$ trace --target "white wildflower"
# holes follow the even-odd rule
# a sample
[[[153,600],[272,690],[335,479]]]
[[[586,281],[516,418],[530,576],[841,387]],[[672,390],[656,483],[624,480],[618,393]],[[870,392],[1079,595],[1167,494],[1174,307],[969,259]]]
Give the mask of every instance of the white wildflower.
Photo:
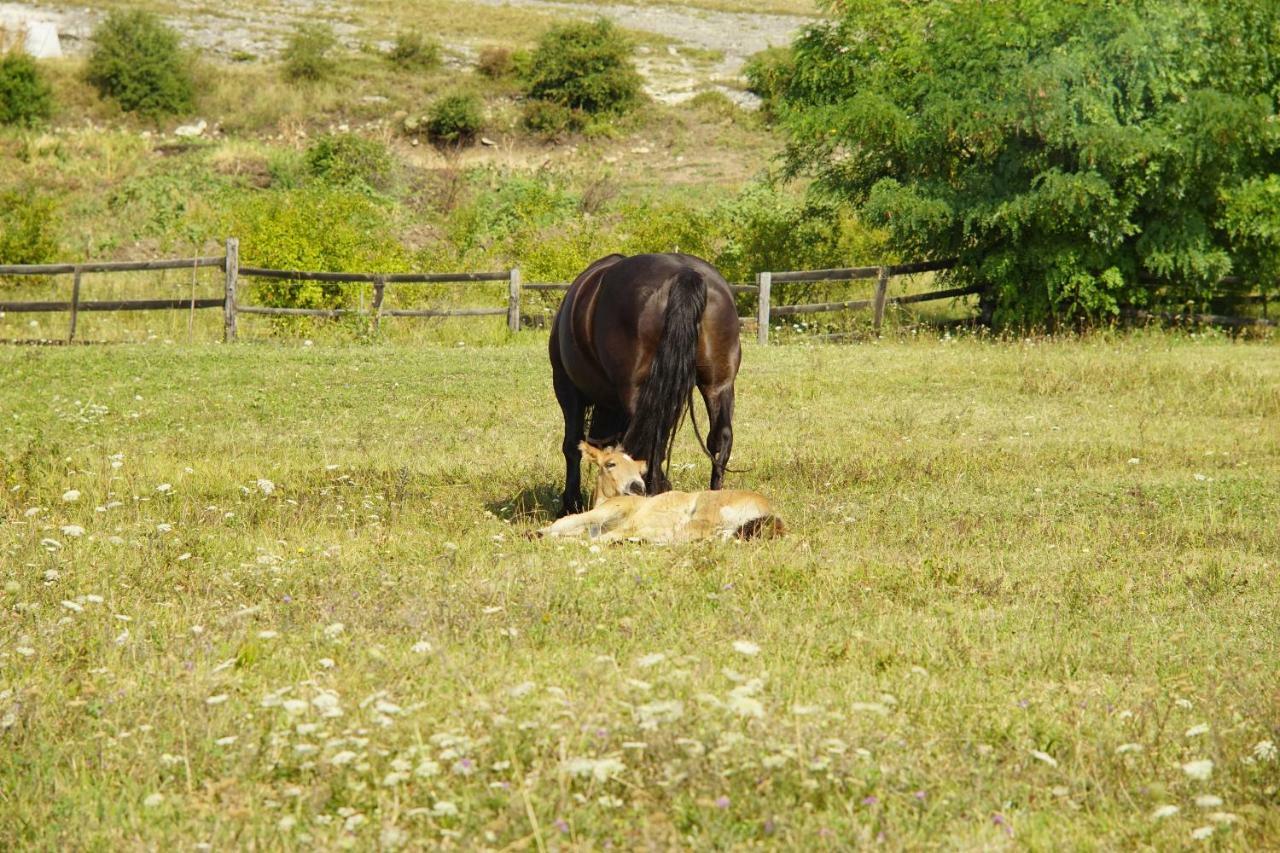
[[[81,525],[70,524],[68,525],[63,525],[60,529],[63,534],[72,538],[77,538],[81,536],[85,533],[85,529]]]
[[[1208,733],[1210,730],[1209,724],[1201,723],[1188,728],[1185,733],[1185,736],[1189,738],[1194,737]]]
[[[421,778],[429,778],[440,774],[440,765],[434,760],[427,759],[420,762],[414,769],[414,774]]]
[[[571,776],[586,777],[591,777],[600,782],[605,782],[610,778],[624,772],[626,768],[622,761],[613,757],[597,758],[569,758],[561,764],[561,770]]]
[[[325,717],[334,717],[341,716],[343,713],[339,705],[339,700],[335,693],[328,692],[323,692],[312,698],[312,705]]]
[[[267,640],[276,638],[279,636],[278,632],[271,630],[264,630],[257,633],[258,638]]]
[[[429,642],[424,640],[416,643],[411,647],[411,651],[416,654],[425,654],[430,653],[433,649],[432,644]]]
[[[60,605],[66,609],[73,612],[83,612],[83,606],[74,601],[68,600],[63,600]]]
[[[725,706],[736,715],[744,717],[761,718],[765,717],[765,710],[763,704],[757,699],[749,695],[739,693],[735,690],[730,693],[725,702]]]
[[[336,622],[329,625],[324,628],[324,634],[327,638],[332,639],[336,638],[344,632],[345,628],[344,624],[340,622]]]
[[[1040,750],[1029,750],[1032,757],[1052,767],[1058,767],[1058,761],[1050,755]]]
[[[1202,826],[1191,831],[1190,835],[1193,840],[1207,840],[1214,834],[1214,826]]]
[[[1214,764],[1212,760],[1208,759],[1202,759],[1183,764],[1182,769],[1187,776],[1193,779],[1202,781],[1208,779],[1212,774]]]
[[[307,710],[308,706],[307,702],[299,699],[290,699],[282,702],[281,705],[286,712],[292,716],[296,716],[302,714]]]
[[[150,808],[158,807],[160,805],[164,802],[164,795],[158,792],[156,792],[147,796],[143,801],[143,806]]]
[[[1157,820],[1162,819],[1176,815],[1180,810],[1177,805],[1169,804],[1162,804],[1152,811],[1152,818]]]
[[[215,740],[215,744],[221,746],[226,746],[235,743],[239,736],[231,735],[219,738]]]
[[[746,640],[738,640],[733,643],[733,649],[737,652],[746,656],[755,656],[760,652],[760,648],[756,643]]]
[[[1218,808],[1223,805],[1223,801],[1220,797],[1210,794],[1203,794],[1196,796],[1194,801],[1197,807],[1204,809],[1209,809]]]
[[[214,706],[222,704],[229,700],[229,696],[226,694],[210,695],[205,701],[207,705]]]
[[[455,816],[458,814],[458,808],[452,801],[438,801],[433,804],[432,811],[434,815],[438,817]]]
[[[358,757],[356,753],[348,750],[344,750],[337,753],[329,758],[329,763],[336,766],[343,766],[353,761]]]
[[[320,667],[326,669],[330,669],[334,667],[335,663],[333,659],[325,657],[318,660],[317,663]]]
[[[508,692],[514,698],[519,698],[529,694],[537,688],[536,683],[531,681],[525,681],[510,688]]]
[[[82,496],[79,490],[71,489],[64,492],[62,496],[62,501],[68,503],[77,501]]]
[[[673,722],[681,718],[684,712],[683,702],[676,700],[661,700],[635,707],[635,715],[638,725],[643,729],[655,729],[660,724]]]
[[[851,710],[857,712],[868,712],[878,714],[883,716],[890,714],[890,708],[884,704],[879,702],[853,702],[850,706]]]
[[[648,668],[657,665],[666,659],[666,655],[660,652],[656,652],[642,656],[636,662],[637,667]]]
[[[1221,812],[1215,812],[1208,815],[1208,818],[1215,823],[1226,824],[1238,823],[1239,817],[1233,813]]]
[[[1175,700],[1175,705],[1181,708],[1189,710],[1193,707],[1193,704],[1188,700],[1184,698],[1179,698]]]
[[[172,485],[168,483],[161,483],[156,487],[156,491],[162,494],[169,494],[172,490]]]
[[[19,656],[28,657],[35,655],[35,651],[33,648],[25,646],[17,646],[14,650]]]
[[[297,822],[295,817],[291,815],[282,816],[277,823],[277,827],[280,831],[285,832],[291,831],[295,826]]]
[[[1144,747],[1142,744],[1136,743],[1125,743],[1116,748],[1116,754],[1121,754],[1133,752],[1139,752],[1143,751]]]
[[[1259,742],[1254,746],[1252,751],[1255,758],[1260,761],[1271,761],[1276,759],[1278,753],[1277,748],[1273,741],[1267,739]]]
[[[261,478],[256,481],[257,488],[266,496],[271,495],[275,490],[275,484],[267,479]]]

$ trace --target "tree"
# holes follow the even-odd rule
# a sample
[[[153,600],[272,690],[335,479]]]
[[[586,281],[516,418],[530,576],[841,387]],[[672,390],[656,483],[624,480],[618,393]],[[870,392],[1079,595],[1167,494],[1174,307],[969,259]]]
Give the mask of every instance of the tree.
[[[110,12],[93,33],[93,46],[86,68],[87,79],[104,96],[114,98],[123,110],[153,117],[165,114],[190,112],[194,104],[194,84],[190,60],[182,51],[177,33],[152,13],[140,10]]]
[[[1103,318],[1128,305],[1201,302],[1227,294],[1218,279],[1231,272],[1250,279],[1248,286],[1273,286],[1280,257],[1280,121],[1280,5],[1268,0],[1121,0],[998,0],[964,4],[941,0],[841,0],[838,18],[810,27],[794,43],[795,67],[779,100],[789,138],[786,157],[789,174],[813,176],[814,190],[852,201],[871,225],[885,227],[904,255],[960,259],[952,279],[987,286],[986,304],[1000,322],[1034,323]]]

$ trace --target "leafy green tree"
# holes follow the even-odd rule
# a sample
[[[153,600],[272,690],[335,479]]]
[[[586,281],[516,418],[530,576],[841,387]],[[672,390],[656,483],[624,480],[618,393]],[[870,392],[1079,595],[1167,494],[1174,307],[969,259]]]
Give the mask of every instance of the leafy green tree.
[[[49,118],[53,108],[52,90],[34,59],[24,53],[15,50],[0,54],[0,125],[33,126]]]
[[[527,95],[531,98],[552,102],[568,108],[593,113],[619,113],[634,107],[641,98],[641,80],[631,59],[632,48],[625,36],[606,18],[590,23],[575,23],[554,27],[542,36],[532,54],[522,58],[520,73]]]
[[[1202,302],[1227,294],[1218,279],[1232,272],[1249,279],[1244,286],[1271,286],[1280,268],[1280,120],[1280,5],[1270,0],[997,0],[969,3],[944,0],[844,0],[831,6],[838,18],[810,27],[794,43],[795,67],[778,99],[789,135],[788,173],[813,176],[815,191],[851,201],[871,225],[887,228],[893,245],[909,257],[960,259],[952,279],[987,286],[986,306],[998,322],[1051,323],[1114,316],[1122,306]]]
[[[86,68],[87,79],[103,96],[115,99],[125,111],[151,116],[189,112],[194,104],[194,84],[189,58],[182,51],[177,33],[152,13],[141,10],[111,12],[95,30],[92,37],[94,43]]]

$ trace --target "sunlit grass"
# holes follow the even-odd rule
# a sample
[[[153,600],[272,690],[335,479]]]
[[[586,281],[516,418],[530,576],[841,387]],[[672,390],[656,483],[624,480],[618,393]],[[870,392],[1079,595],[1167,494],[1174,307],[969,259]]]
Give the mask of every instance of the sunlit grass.
[[[1274,346],[1157,335],[1004,343],[957,340],[747,350],[740,382],[733,485],[760,489],[781,507],[791,535],[768,543],[593,549],[524,538],[560,484],[559,426],[540,334],[499,347],[236,345],[0,350],[0,580],[5,618],[0,628],[0,836],[22,847],[329,847],[684,846],[887,847],[1180,848],[1204,833],[1223,849],[1267,849],[1280,839],[1277,679],[1280,359]],[[676,483],[698,488],[708,473],[687,430],[676,453]]]

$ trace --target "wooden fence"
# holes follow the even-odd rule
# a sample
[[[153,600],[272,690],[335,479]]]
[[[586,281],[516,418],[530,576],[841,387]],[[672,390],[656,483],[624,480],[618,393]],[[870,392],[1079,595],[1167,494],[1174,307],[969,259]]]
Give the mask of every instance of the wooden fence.
[[[888,284],[892,277],[950,269],[955,263],[951,260],[879,266],[799,271],[763,272],[757,274],[757,285],[751,289],[758,293],[757,308],[758,343],[765,345],[769,343],[769,325],[772,317],[824,312],[873,309],[873,326],[877,331],[881,328],[887,304],[905,304],[954,298],[982,292],[979,286],[932,291],[896,297],[888,297]],[[771,306],[774,284],[825,281],[847,281],[873,278],[877,281],[872,299],[839,302],[796,304]]]
[[[568,290],[568,282],[522,283],[520,270],[444,273],[344,273],[270,269],[240,265],[238,239],[229,238],[224,255],[136,262],[100,262],[77,264],[0,265],[0,276],[71,276],[70,296],[66,301],[0,302],[0,312],[69,312],[68,341],[74,341],[80,311],[122,311],[223,309],[225,341],[236,340],[238,315],[337,317],[347,315],[367,316],[375,329],[383,317],[442,317],[505,316],[509,331],[518,331],[521,325],[521,291],[552,292]],[[880,330],[887,306],[949,299],[981,293],[979,286],[946,289],[889,298],[888,283],[893,277],[945,270],[954,267],[954,259],[878,266],[798,271],[769,271],[757,273],[756,284],[729,285],[734,294],[755,294],[757,302],[756,321],[759,344],[768,344],[771,318],[801,314],[872,309],[873,328]],[[194,298],[184,299],[81,300],[82,275],[130,271],[193,270],[212,267],[224,270],[224,295],[220,298]],[[373,285],[373,296],[369,308],[306,309],[242,304],[237,296],[241,278]],[[507,306],[412,309],[385,308],[383,302],[387,285],[491,282],[507,281]],[[774,286],[802,282],[863,280],[876,279],[873,298],[838,302],[772,305]],[[1158,319],[1234,326],[1278,324],[1265,318],[1265,299],[1263,319],[1199,314],[1157,315],[1139,311],[1126,312],[1135,319]]]
[[[238,315],[335,317],[353,314],[368,316],[376,329],[382,317],[442,317],[505,316],[509,330],[518,331],[520,321],[520,273],[518,269],[489,272],[427,273],[346,273],[282,270],[239,265],[239,239],[231,238],[226,241],[225,255],[140,262],[106,262],[75,264],[0,265],[0,276],[72,276],[70,299],[65,301],[0,301],[0,313],[43,312],[70,312],[67,341],[75,341],[78,313],[85,311],[135,311],[185,309],[191,310],[221,308],[224,313],[224,339],[229,342],[237,338]],[[82,300],[80,296],[82,275],[89,273],[209,268],[214,267],[224,270],[224,295],[220,298],[106,300]],[[368,284],[373,284],[373,299],[369,308],[306,309],[242,304],[237,296],[241,278]],[[508,284],[506,307],[474,308],[393,309],[383,307],[385,286],[420,283],[467,283],[505,280]]]

